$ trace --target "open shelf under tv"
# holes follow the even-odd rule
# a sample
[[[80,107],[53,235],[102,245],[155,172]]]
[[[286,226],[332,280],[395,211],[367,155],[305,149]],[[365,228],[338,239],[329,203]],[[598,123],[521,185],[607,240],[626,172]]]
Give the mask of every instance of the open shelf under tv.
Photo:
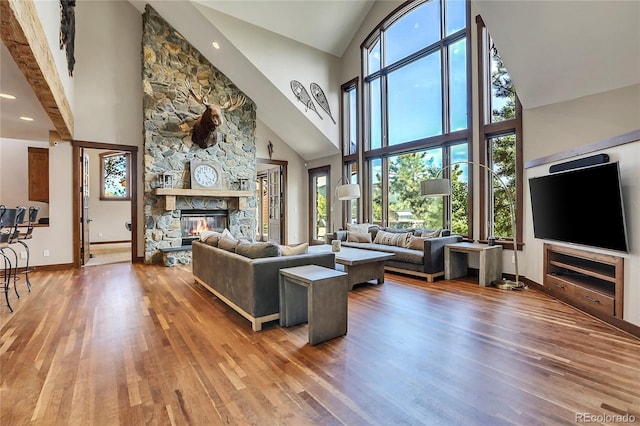
[[[623,309],[624,265],[624,258],[617,256],[592,252],[575,248],[549,244],[544,244],[544,284],[554,296],[568,303],[603,319],[614,317],[622,319]]]

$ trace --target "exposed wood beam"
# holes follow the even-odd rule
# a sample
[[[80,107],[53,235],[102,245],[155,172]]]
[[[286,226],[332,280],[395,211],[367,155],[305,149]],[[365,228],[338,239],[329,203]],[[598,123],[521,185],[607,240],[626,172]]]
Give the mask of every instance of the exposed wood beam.
[[[55,127],[61,138],[68,140],[73,139],[73,115],[68,101],[41,23],[32,0],[0,0],[1,34],[2,39],[20,69]]]

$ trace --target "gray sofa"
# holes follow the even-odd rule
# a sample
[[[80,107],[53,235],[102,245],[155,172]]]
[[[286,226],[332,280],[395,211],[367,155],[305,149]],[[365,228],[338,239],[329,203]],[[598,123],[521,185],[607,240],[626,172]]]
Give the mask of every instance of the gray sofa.
[[[333,269],[335,265],[335,257],[333,253],[313,253],[285,256],[278,255],[274,257],[252,258],[231,252],[196,240],[192,246],[192,269],[195,280],[205,287],[229,306],[250,321],[254,331],[261,331],[263,323],[279,319],[279,271],[283,268],[313,264]]]
[[[408,248],[389,245],[364,242],[353,242],[347,241],[347,230],[340,230],[326,236],[329,244],[335,239],[341,240],[341,245],[349,247],[394,253],[394,258],[385,261],[385,270],[414,275],[426,278],[428,282],[433,282],[436,277],[444,276],[444,245],[462,241],[462,237],[458,235],[450,235],[449,230],[443,230],[438,237],[425,239],[421,250],[417,250]],[[367,229],[371,236],[371,241],[375,240],[376,233],[380,230],[395,233],[403,233],[410,232],[417,237],[422,235],[423,229],[402,229],[371,226]]]

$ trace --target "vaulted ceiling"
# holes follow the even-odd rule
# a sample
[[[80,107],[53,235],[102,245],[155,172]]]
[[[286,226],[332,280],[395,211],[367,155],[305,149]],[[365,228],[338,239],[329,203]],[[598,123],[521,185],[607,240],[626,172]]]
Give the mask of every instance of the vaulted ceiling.
[[[640,83],[640,1],[531,1],[476,0],[476,5],[492,35],[515,84],[525,110],[624,87]],[[300,45],[309,46],[336,59],[336,64],[374,2],[361,0],[329,1],[231,1],[201,0],[174,2],[151,0],[151,4],[196,47],[211,43],[211,34],[225,39],[225,34],[211,21],[227,17],[245,28],[258,28]],[[238,49],[227,49],[221,70],[226,73],[256,101],[260,118],[306,159],[317,158],[337,152],[336,143],[304,113],[303,109],[270,85],[268,76]],[[3,45],[0,51],[0,93],[10,89],[29,105],[20,105],[25,115],[36,115],[41,126],[54,129],[28,86],[21,78],[19,71]],[[0,137],[31,139],[34,124],[12,119],[4,99],[1,104]],[[130,0],[140,11],[146,2]]]

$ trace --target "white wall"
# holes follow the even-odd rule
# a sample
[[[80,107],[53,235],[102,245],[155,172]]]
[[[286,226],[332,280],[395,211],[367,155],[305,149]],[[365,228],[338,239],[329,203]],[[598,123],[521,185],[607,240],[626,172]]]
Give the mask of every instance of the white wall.
[[[10,208],[21,205],[27,207],[34,206],[40,208],[39,217],[49,217],[49,204],[41,202],[31,201],[28,198],[28,147],[43,148],[49,148],[48,142],[40,142],[11,139],[0,139],[0,151],[2,154],[0,157],[0,203]]]
[[[20,145],[26,150],[27,145],[40,146],[44,143],[19,140],[1,139],[0,144],[1,157],[3,161],[0,173],[3,188],[1,202],[12,208],[13,204],[32,205],[38,205],[42,207],[39,217],[49,217],[50,222],[49,226],[35,228],[32,239],[28,243],[30,250],[30,266],[63,264],[72,263],[72,184],[70,176],[71,164],[71,147],[69,142],[62,142],[56,147],[50,147],[46,142],[43,147],[49,147],[49,158],[50,204],[26,201],[28,191],[20,182],[11,175],[11,170],[16,163],[16,158],[23,155]],[[25,260],[19,259],[19,267],[25,266]],[[26,171],[27,159],[24,153],[24,167]],[[48,256],[43,255],[45,250],[49,252]],[[68,179],[63,178],[68,175]]]
[[[640,129],[640,86],[633,86],[569,101],[524,111],[524,156],[525,162],[549,155],[574,149],[632,131]],[[625,257],[624,320],[640,326],[640,141],[632,143],[588,154],[604,153],[609,154],[611,161],[620,161],[627,227],[630,249],[628,254],[588,248],[587,250],[617,255]],[[529,278],[541,284],[543,280],[543,241],[534,238],[528,182],[528,178],[548,174],[549,167],[553,162],[525,170],[524,217],[525,245],[523,256],[526,260],[524,273]],[[585,232],[606,232],[606,224],[594,224],[594,228]],[[597,202],[597,196],[594,192],[594,202]],[[604,226],[601,230],[596,226]]]
[[[69,77],[66,55],[66,49],[59,49],[59,41],[61,14],[60,2],[51,0],[35,0],[34,4],[39,17],[51,51],[63,88],[72,111],[74,107],[73,101],[74,85],[73,77]],[[78,37],[76,33],[75,43],[77,47]],[[77,53],[75,56],[77,62]]]
[[[89,216],[92,221],[90,224],[90,243],[102,242],[131,241],[131,231],[125,228],[125,223],[131,220],[131,202],[128,200],[100,200],[101,184],[100,175],[99,171],[101,166],[99,155],[108,150],[86,149],[85,152],[89,154],[90,179]]]
[[[137,180],[138,196],[138,240],[137,255],[142,256],[144,252],[143,173],[142,96],[141,61],[142,19],[140,12],[128,2],[93,1],[91,2],[79,2],[76,8],[76,48],[75,99],[74,118],[76,123],[75,138],[79,140],[137,146],[138,150]]]
[[[74,139],[79,140],[138,146],[138,188],[142,188],[142,162],[143,158],[142,123],[141,53],[142,19],[140,13],[128,2],[97,1],[78,1],[76,7],[75,68],[73,77],[69,79],[64,51],[59,50],[58,42],[60,19],[60,6],[58,1],[36,1],[36,8],[44,29],[71,107],[75,122]],[[50,226],[36,229],[31,243],[31,265],[73,264],[73,221],[76,215],[72,210],[72,166],[76,166],[72,159],[72,148],[70,142],[62,142],[56,147],[50,147],[50,199],[49,208]],[[138,254],[142,257],[144,225],[142,191],[138,191]],[[5,177],[1,180],[6,187],[8,182]],[[92,177],[99,173],[99,169],[95,168]],[[43,255],[45,249],[51,254],[47,257]],[[7,195],[5,187],[2,193],[3,197]]]

